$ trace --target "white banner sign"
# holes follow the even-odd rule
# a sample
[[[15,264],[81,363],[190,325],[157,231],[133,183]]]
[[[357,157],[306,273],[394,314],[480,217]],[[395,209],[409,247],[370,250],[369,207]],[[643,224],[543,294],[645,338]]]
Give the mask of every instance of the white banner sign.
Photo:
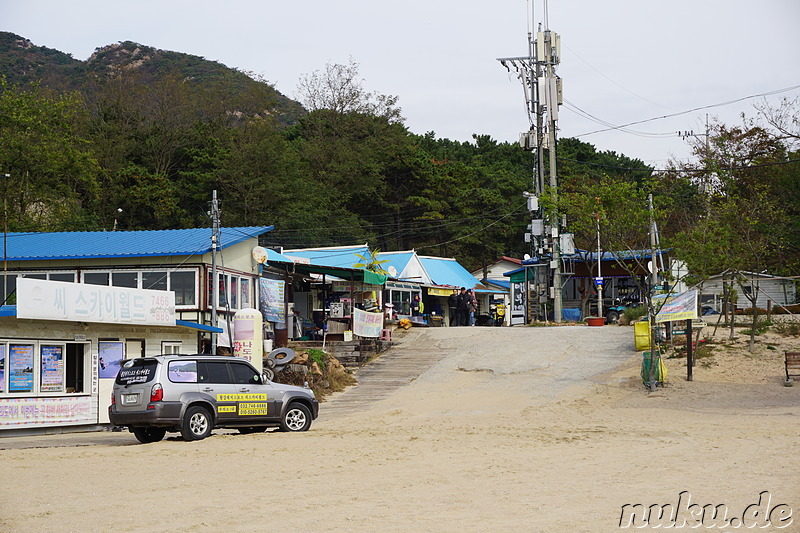
[[[92,413],[93,398],[89,396],[81,396],[77,397],[0,399],[0,428],[10,428],[34,425],[53,425],[92,424],[97,423],[97,415]]]
[[[17,318],[93,322],[144,325],[175,326],[175,293],[171,291],[148,290],[42,280],[27,278],[17,278]]]
[[[354,322],[353,333],[358,336],[376,338],[380,337],[383,326],[383,313],[371,313],[355,308],[357,309],[353,309],[354,315],[353,314]]]
[[[653,303],[656,308],[661,305],[660,309],[655,317],[655,323],[693,319],[697,318],[697,290],[691,290],[673,296],[659,295],[653,297]]]

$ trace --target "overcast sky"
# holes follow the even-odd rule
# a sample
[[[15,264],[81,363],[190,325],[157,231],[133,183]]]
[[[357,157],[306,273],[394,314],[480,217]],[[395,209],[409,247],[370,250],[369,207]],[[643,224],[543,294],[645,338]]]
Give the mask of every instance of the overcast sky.
[[[527,55],[527,28],[544,21],[543,0],[409,0],[394,2],[371,0],[284,1],[264,0],[141,0],[134,2],[83,0],[0,0],[0,28],[30,39],[34,44],[59,50],[85,61],[97,47],[128,40],[154,47],[197,55],[263,76],[285,95],[295,98],[298,79],[331,63],[358,62],[366,90],[398,96],[408,128],[415,133],[435,132],[437,137],[465,141],[474,133],[487,134],[500,141],[515,141],[528,126],[521,83],[501,66],[496,58]],[[750,99],[631,126],[632,133],[594,131],[607,128],[575,112],[575,107],[612,125],[623,125],[800,85],[800,0],[549,0],[548,27],[562,36],[562,59],[557,72],[563,79],[565,104],[559,116],[559,136],[577,137],[598,147],[644,160],[660,168],[669,158],[689,158],[689,146],[674,133],[679,130],[703,131],[706,113],[729,124],[738,123],[740,114],[756,115],[753,104],[764,99]],[[800,97],[800,87],[768,97],[770,102]]]

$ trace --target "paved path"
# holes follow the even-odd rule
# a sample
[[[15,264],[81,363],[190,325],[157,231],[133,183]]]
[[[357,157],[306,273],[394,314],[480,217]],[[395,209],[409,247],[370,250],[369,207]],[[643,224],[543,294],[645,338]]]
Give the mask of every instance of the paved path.
[[[358,384],[340,393],[334,394],[321,404],[319,422],[328,422],[342,416],[360,412],[375,402],[385,399],[402,386],[409,384],[439,361],[452,354],[455,349],[439,347],[426,336],[412,329],[404,339],[370,363],[358,369],[355,375],[358,380]]]

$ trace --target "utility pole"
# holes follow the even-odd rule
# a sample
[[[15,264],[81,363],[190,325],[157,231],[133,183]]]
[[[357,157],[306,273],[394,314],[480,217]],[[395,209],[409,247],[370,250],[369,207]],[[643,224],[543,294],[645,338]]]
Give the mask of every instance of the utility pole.
[[[499,58],[499,62],[510,72],[515,72],[523,85],[530,130],[521,134],[520,145],[523,149],[536,153],[532,193],[524,192],[523,196],[527,197],[531,219],[531,229],[530,240],[534,257],[547,250],[551,252],[550,270],[552,274],[551,297],[554,301],[554,321],[562,322],[562,276],[560,252],[560,223],[557,206],[549,214],[538,208],[538,198],[545,190],[545,169],[544,150],[549,150],[549,188],[555,206],[558,198],[556,160],[556,124],[558,117],[558,108],[561,103],[561,80],[555,74],[555,69],[560,60],[560,36],[549,30],[547,20],[547,0],[543,0],[545,17],[544,30],[540,26],[535,39],[532,27],[534,23],[532,10],[530,15],[528,37],[528,56]],[[543,281],[547,274],[536,275],[536,282]]]
[[[212,252],[212,272],[211,295],[211,321],[213,327],[217,328],[217,315],[218,295],[219,285],[217,277],[217,251],[219,244],[220,233],[219,210],[217,195],[217,190],[213,190],[212,195],[211,209],[212,227],[212,234],[211,238],[212,244],[211,248]],[[218,334],[212,331],[212,354],[216,354],[217,348]]]
[[[3,299],[1,305],[5,305],[8,299],[7,266],[7,238],[8,228],[7,219],[8,221],[7,212],[8,180],[10,179],[11,175],[7,173],[3,174],[4,180],[3,211],[4,223],[3,250],[4,257],[3,260]]]

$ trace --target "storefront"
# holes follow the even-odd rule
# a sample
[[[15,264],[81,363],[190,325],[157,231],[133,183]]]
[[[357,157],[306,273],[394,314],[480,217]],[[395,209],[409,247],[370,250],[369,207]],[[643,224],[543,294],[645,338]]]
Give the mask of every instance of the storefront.
[[[174,293],[170,292],[108,287],[21,278],[17,283],[18,305],[0,307],[0,435],[8,430],[53,429],[75,426],[94,426],[108,423],[107,408],[113,382],[123,361],[129,358],[170,353],[197,353],[199,346],[199,330],[220,330],[175,319]]]

